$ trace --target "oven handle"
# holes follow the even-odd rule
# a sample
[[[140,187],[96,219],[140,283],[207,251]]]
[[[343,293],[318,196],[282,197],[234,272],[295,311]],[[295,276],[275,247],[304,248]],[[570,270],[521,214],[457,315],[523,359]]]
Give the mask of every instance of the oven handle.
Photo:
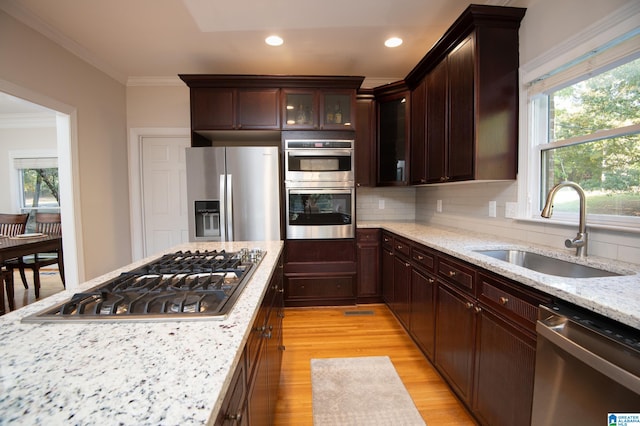
[[[303,157],[318,156],[346,156],[350,157],[353,156],[353,149],[326,149],[312,148],[310,149],[291,149],[285,150],[287,157],[294,157],[299,156]]]
[[[301,194],[318,193],[323,194],[327,193],[334,194],[353,194],[353,188],[330,188],[322,187],[324,188],[306,187],[288,187],[286,191],[290,194]]]
[[[544,338],[552,344],[609,378],[635,392],[640,394],[640,378],[628,371],[607,360],[595,353],[595,348],[588,348],[581,345],[577,342],[564,336],[561,332],[567,327],[571,327],[573,329],[571,334],[577,337],[591,335],[599,340],[597,333],[593,333],[573,322],[570,319],[563,316],[554,315],[543,320],[537,320],[536,329],[538,336]],[[582,338],[581,341],[587,340],[591,341],[594,339],[586,339]]]

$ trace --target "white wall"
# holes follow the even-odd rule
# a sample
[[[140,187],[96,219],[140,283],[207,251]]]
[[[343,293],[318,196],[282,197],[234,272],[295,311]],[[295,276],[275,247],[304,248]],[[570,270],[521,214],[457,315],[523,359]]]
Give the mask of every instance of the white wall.
[[[16,127],[8,128],[0,126],[0,182],[11,182],[10,173],[14,173],[13,165],[8,154],[13,151],[43,150],[56,152],[57,143],[55,127],[40,127],[36,128],[26,127],[20,128]],[[0,185],[0,212],[7,213],[18,213],[19,206],[9,186],[7,185]]]
[[[129,228],[126,117],[126,91],[124,86],[34,30],[0,11],[0,80],[8,82],[22,92],[34,94],[74,108],[77,119],[77,129],[72,129],[72,140],[77,142],[75,149],[77,171],[73,171],[78,190],[76,212],[79,217],[73,218],[82,229],[76,229],[82,238],[84,259],[84,278],[88,279],[129,263],[131,259]]]

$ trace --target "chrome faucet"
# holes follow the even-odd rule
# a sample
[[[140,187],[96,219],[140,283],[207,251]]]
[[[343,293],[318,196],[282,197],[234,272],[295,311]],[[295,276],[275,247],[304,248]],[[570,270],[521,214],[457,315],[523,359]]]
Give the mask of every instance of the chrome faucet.
[[[576,248],[576,256],[583,257],[587,256],[587,250],[588,236],[586,230],[586,198],[583,189],[576,183],[569,181],[565,181],[556,185],[549,191],[544,208],[542,209],[541,216],[545,218],[551,218],[553,211],[553,201],[558,190],[564,187],[571,187],[578,193],[580,201],[579,223],[579,227],[577,235],[573,240],[567,239],[564,244],[568,248]]]

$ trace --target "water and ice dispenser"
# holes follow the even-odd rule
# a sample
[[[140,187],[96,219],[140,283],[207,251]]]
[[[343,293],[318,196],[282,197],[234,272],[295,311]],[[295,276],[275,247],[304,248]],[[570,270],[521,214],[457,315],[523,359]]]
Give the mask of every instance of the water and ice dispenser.
[[[202,200],[200,201],[195,201],[195,234],[196,238],[217,237],[221,237],[220,220],[220,200]]]

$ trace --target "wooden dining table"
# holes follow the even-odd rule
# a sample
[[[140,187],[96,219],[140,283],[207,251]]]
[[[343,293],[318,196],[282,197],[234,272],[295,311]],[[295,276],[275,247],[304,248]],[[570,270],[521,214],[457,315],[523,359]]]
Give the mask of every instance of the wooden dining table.
[[[0,265],[6,260],[38,253],[54,252],[58,252],[58,267],[62,274],[64,271],[63,260],[62,237],[58,235],[30,235],[26,234],[21,236],[9,237],[4,236],[0,237]],[[14,290],[12,285],[7,288],[7,299],[12,310],[14,303]],[[4,314],[4,302],[0,307],[0,315]]]

